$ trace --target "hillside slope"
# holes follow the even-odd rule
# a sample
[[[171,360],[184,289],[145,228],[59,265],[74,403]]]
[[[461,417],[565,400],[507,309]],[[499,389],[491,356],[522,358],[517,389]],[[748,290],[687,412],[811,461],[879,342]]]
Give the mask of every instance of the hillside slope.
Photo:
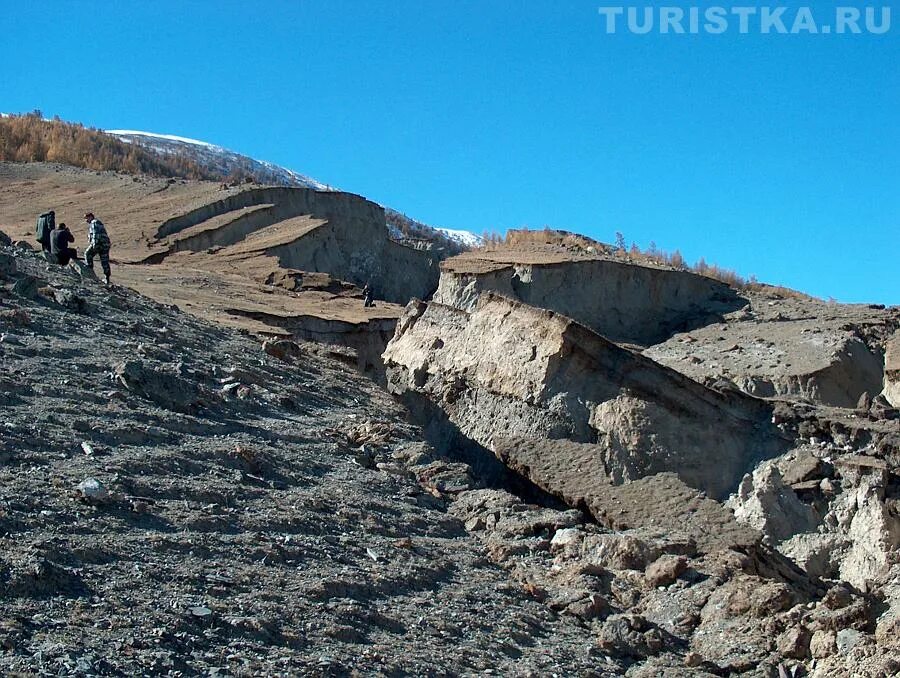
[[[218,181],[236,185],[247,182],[270,185],[310,188],[317,190],[334,190],[331,186],[273,163],[257,160],[214,144],[184,137],[131,130],[116,130],[104,131],[57,119],[45,120],[39,110],[25,115],[0,114],[0,161],[34,163],[40,162],[61,163],[90,170],[113,171],[164,178]],[[441,249],[453,254],[480,243],[480,237],[466,231],[432,227],[409,217],[396,209],[385,208],[392,237],[414,241],[417,245]]]
[[[81,217],[89,209],[103,219],[113,241],[114,281],[208,319],[258,332],[293,334],[348,345],[370,363],[378,358],[403,307],[383,299],[404,302],[413,295],[430,295],[437,282],[436,252],[401,245],[390,240],[382,208],[360,196],[334,191],[319,192],[301,188],[266,188],[244,184],[223,189],[220,183],[129,176],[112,172],[92,172],[62,165],[39,163],[0,163],[0,227],[16,238],[32,242],[35,215],[54,207],[58,221],[70,224],[79,253],[86,247],[86,227]],[[361,288],[370,281],[379,303],[364,308]]]
[[[202,141],[177,136],[130,130],[106,130],[106,133],[124,141],[152,151],[163,156],[185,158],[211,172],[220,175],[227,180],[240,182],[250,178],[260,183],[284,186],[296,186],[321,190],[339,190],[312,178],[272,163],[257,160],[222,147]],[[430,226],[409,217],[396,209],[385,207],[388,224],[392,230],[392,236],[401,240],[406,238],[433,243],[437,247],[448,248],[453,253],[481,244],[482,238],[467,231]]]
[[[280,361],[245,334],[205,323],[120,288],[112,289],[45,263],[39,255],[0,245],[0,401],[4,413],[0,438],[0,671],[4,674],[312,674],[453,675],[493,670],[509,675],[586,670],[595,663],[592,636],[571,618],[558,615],[536,601],[484,558],[482,547],[447,510],[446,496],[416,484],[429,450],[387,395],[341,366],[293,344],[276,345]],[[447,472],[447,464],[438,461],[428,473]]]

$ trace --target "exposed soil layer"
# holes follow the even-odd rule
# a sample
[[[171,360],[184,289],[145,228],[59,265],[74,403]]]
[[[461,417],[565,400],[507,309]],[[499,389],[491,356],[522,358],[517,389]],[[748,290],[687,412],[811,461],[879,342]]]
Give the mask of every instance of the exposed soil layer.
[[[436,403],[465,436],[494,451],[506,438],[565,439],[586,444],[594,464],[617,483],[664,471],[675,472],[689,485],[720,499],[733,490],[740,478],[760,460],[782,452],[785,443],[770,421],[771,406],[736,391],[720,392],[701,385],[634,352],[618,346],[568,318],[499,296],[482,295],[472,313],[435,303],[412,302],[399,322],[396,334],[384,354],[388,385],[396,393],[422,395]],[[557,463],[570,468],[572,459],[557,457]]]
[[[481,292],[496,292],[531,305],[561,313],[576,320],[606,337],[615,341],[646,345],[661,342],[676,332],[702,326],[721,319],[722,315],[746,306],[746,301],[726,284],[700,275],[666,268],[634,265],[612,257],[570,250],[561,247],[533,245],[464,253],[442,263],[442,273],[435,301],[466,310],[472,311]]]
[[[400,245],[389,240],[383,208],[357,195],[335,192],[246,186],[222,188],[219,184],[134,177],[107,172],[97,173],[60,165],[0,163],[0,226],[15,238],[33,242],[33,224],[38,213],[54,208],[58,222],[68,222],[80,253],[86,245],[86,227],[81,217],[89,209],[104,221],[113,241],[114,279],[167,304],[175,304],[191,313],[235,327],[277,333],[292,331],[300,338],[316,338],[361,350],[360,363],[375,364],[398,313],[409,298],[430,296],[437,284],[438,272],[436,253]],[[375,307],[364,307],[361,287],[369,283],[377,301]],[[322,274],[334,281],[329,287],[321,284]]]

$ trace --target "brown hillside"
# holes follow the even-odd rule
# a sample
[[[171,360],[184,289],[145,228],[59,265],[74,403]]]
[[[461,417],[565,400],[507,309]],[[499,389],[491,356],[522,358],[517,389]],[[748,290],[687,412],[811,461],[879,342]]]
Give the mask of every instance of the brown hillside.
[[[223,178],[220,174],[203,167],[189,158],[181,155],[160,155],[138,145],[126,143],[99,130],[59,120],[46,121],[38,111],[31,114],[0,117],[0,161],[21,162],[44,162],[61,163],[86,169],[124,172],[132,174],[148,174],[154,176],[214,180]]]
[[[328,219],[302,218],[276,222],[223,249],[211,242],[200,249],[178,251],[182,241],[191,246],[190,235],[217,228],[215,218],[171,236],[160,238],[157,233],[164,222],[250,190],[244,187],[222,188],[220,183],[132,176],[110,171],[94,172],[63,165],[44,163],[0,163],[0,229],[15,239],[34,242],[34,222],[38,213],[54,208],[58,222],[66,222],[74,234],[76,248],[82,253],[87,243],[87,228],[81,216],[89,209],[105,222],[112,240],[113,279],[166,304],[172,304],[201,317],[258,332],[277,334],[312,332],[326,340],[349,333],[367,346],[370,330],[386,341],[402,306],[379,300],[375,308],[364,308],[359,288],[322,274],[302,275],[270,252],[328,223]],[[149,263],[148,257],[165,254],[160,263]]]

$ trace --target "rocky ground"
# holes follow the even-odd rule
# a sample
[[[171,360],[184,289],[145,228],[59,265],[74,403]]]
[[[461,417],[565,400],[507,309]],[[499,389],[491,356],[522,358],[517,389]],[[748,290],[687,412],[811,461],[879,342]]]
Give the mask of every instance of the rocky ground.
[[[546,528],[530,535],[515,527],[528,508],[514,496],[489,490],[462,495],[452,509],[487,545],[492,556],[552,607],[585,619],[603,648],[626,666],[628,675],[669,675],[682,671],[728,675],[888,676],[900,672],[900,413],[882,393],[882,363],[866,387],[868,358],[883,360],[885,342],[896,330],[897,309],[839,306],[793,296],[776,311],[774,295],[755,295],[745,309],[673,338],[687,360],[670,364],[694,377],[690,380],[664,366],[666,344],[643,351],[616,345],[562,314],[483,292],[469,309],[437,302],[410,302],[384,355],[387,383],[420,418],[443,416],[447,451],[467,442],[469,457],[493,456],[578,512],[541,511]],[[764,398],[747,394],[736,381],[739,360],[748,360],[747,342],[761,342],[758,359],[784,373],[795,363],[802,379],[780,383],[804,386]],[[826,394],[854,394],[852,407],[830,407]],[[721,353],[731,360],[732,370],[723,369]],[[728,335],[737,344],[722,352]],[[578,519],[581,510],[593,520]]]
[[[16,675],[367,675],[890,676],[900,672],[900,421],[890,386],[896,384],[897,309],[840,306],[794,296],[749,295],[748,304],[650,347],[616,345],[563,315],[499,297],[474,296],[472,308],[415,302],[408,306],[385,356],[386,379],[401,401],[355,371],[359,356],[289,339],[297,328],[249,313],[244,329],[214,324],[121,287],[105,287],[78,265],[63,270],[0,234],[0,672]],[[178,301],[206,304],[187,270]],[[346,302],[329,277],[316,292]]]
[[[677,333],[666,341],[650,347],[644,352],[648,357],[680,371],[698,381],[713,383],[724,380],[747,393],[766,398],[781,398],[854,409],[864,393],[873,401],[884,390],[885,347],[893,333],[900,329],[900,308],[886,308],[880,305],[830,303],[799,294],[761,287],[758,291],[743,290],[746,305],[738,311],[724,315],[721,320],[691,331]]]
[[[483,547],[448,509],[448,491],[461,492],[472,482],[465,472],[434,459],[392,399],[350,369],[290,342],[270,343],[265,351],[253,336],[208,324],[119,287],[108,288],[74,270],[48,266],[39,254],[0,246],[0,536],[0,673],[30,675],[254,675],[267,674],[452,675],[489,672],[512,675],[598,674],[621,672],[624,666],[604,652],[580,619],[553,611],[489,560]]]

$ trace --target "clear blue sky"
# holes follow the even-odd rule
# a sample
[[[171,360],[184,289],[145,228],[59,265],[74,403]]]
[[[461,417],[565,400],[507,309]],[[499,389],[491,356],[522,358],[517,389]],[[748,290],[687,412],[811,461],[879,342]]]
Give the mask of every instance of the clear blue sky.
[[[544,225],[582,232],[611,243],[617,230],[640,245],[680,250],[690,262],[701,256],[746,275],[844,301],[900,303],[900,4],[893,0],[877,3],[895,9],[887,35],[740,35],[735,27],[722,35],[608,34],[596,1],[448,2],[444,0],[344,1],[338,0],[109,3],[3,1],[4,39],[0,46],[0,111],[41,111],[102,128],[129,128],[200,138],[288,167],[394,207],[430,224],[479,231]],[[814,3],[827,19],[834,5],[858,2]]]

